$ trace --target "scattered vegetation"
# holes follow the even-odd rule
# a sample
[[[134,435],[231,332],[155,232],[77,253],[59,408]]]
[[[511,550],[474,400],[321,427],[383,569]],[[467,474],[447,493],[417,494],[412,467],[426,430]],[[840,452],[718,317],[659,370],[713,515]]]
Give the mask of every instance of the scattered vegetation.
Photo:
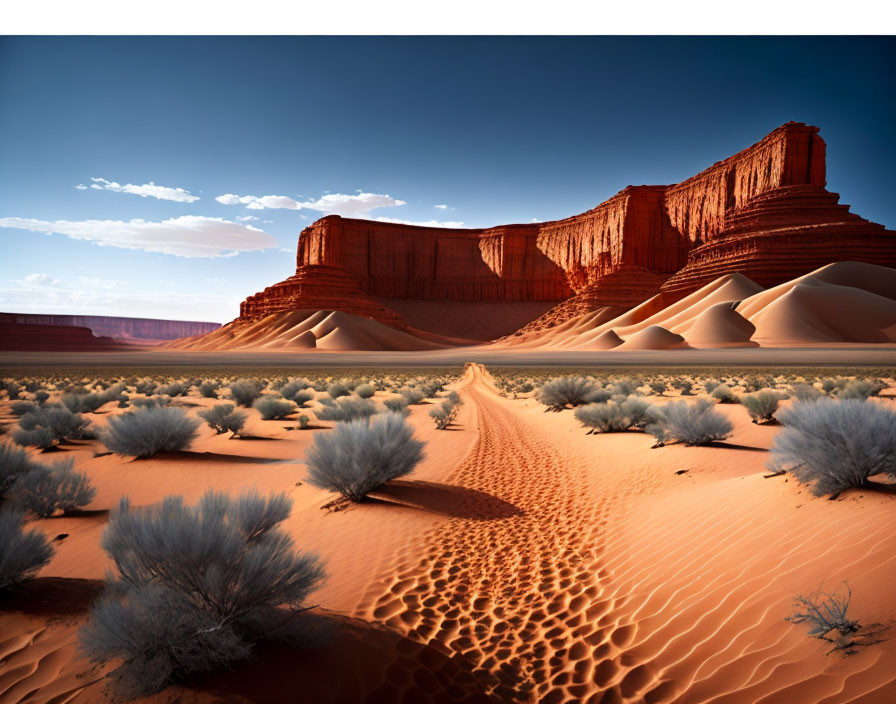
[[[46,404],[37,410],[26,413],[19,419],[18,428],[13,432],[12,437],[17,444],[25,446],[33,446],[43,449],[47,449],[70,440],[88,437],[88,430],[89,422],[78,413],[74,413],[61,404]]]
[[[448,428],[455,420],[462,401],[459,395],[456,391],[452,391],[448,396],[444,398],[439,406],[431,409],[429,415],[433,418],[437,429],[443,430]]]
[[[848,614],[852,593],[850,587],[844,581],[845,595],[817,591],[808,595],[797,595],[794,599],[794,612],[785,620],[798,624],[809,624],[808,636],[829,642],[834,646],[827,654],[838,651],[845,656],[855,654],[856,648],[882,642],[876,637],[880,634],[879,624],[872,624],[867,630],[856,620],[850,618]]]
[[[692,403],[685,401],[672,402],[660,409],[654,407],[653,412],[657,424],[661,426],[669,438],[674,439],[689,445],[706,445],[726,439],[733,431],[733,425],[727,417],[715,409],[713,402],[705,399],[700,399]]]
[[[739,400],[742,405],[746,408],[753,422],[757,424],[767,424],[776,422],[775,413],[778,409],[781,396],[777,393],[768,389],[764,389],[751,394],[741,396]]]
[[[873,488],[876,484],[869,478],[879,474],[886,474],[896,478],[896,412],[876,402],[857,400],[838,401],[824,399],[814,402],[798,402],[778,413],[778,417],[785,427],[775,438],[770,449],[771,458],[768,465],[772,471],[789,471],[801,482],[808,484],[815,496],[836,495],[849,488]]]
[[[414,437],[413,430],[399,414],[387,413],[368,420],[357,420],[337,425],[333,432],[316,434],[305,460],[309,469],[308,480],[313,486],[339,494],[346,499],[356,502],[362,501],[370,493],[392,480],[410,473],[423,458],[423,443]]]
[[[584,426],[589,428],[588,434],[614,432],[623,432],[632,428],[644,428],[648,423],[650,418],[649,413],[651,407],[649,403],[641,398],[634,396],[621,400],[612,400],[600,403],[594,403],[578,407],[574,413],[576,419]]]
[[[248,408],[260,397],[262,388],[255,380],[249,379],[243,379],[231,383],[228,388],[230,392],[231,399],[239,405]]]
[[[296,410],[296,406],[292,401],[271,396],[263,396],[254,402],[253,407],[259,411],[263,420],[277,420],[285,418]]]
[[[89,622],[80,633],[82,648],[92,660],[103,663],[113,659],[120,663],[111,673],[111,685],[118,698],[128,700],[162,691],[168,684],[191,673],[225,668],[248,657],[257,641],[274,639],[300,645],[312,645],[317,629],[307,613],[306,598],[323,581],[324,573],[318,557],[297,552],[288,533],[278,527],[291,512],[291,502],[284,493],[264,497],[252,492],[235,498],[209,491],[195,506],[186,505],[181,497],[167,497],[159,506],[133,509],[125,498],[112,516],[102,538],[102,546],[114,563],[118,574],[107,577],[106,597],[92,605]]]
[[[558,412],[570,407],[574,407],[594,402],[604,401],[609,398],[609,393],[602,399],[596,398],[600,390],[595,382],[584,377],[565,376],[550,380],[541,386],[538,392],[538,400],[547,407],[548,411]]]
[[[35,577],[42,567],[48,564],[53,554],[53,549],[43,533],[35,529],[25,529],[25,516],[23,511],[5,506],[0,512],[0,592],[21,584]]]
[[[129,412],[109,419],[108,427],[101,437],[102,442],[110,451],[123,455],[138,457],[150,456],[159,452],[173,452],[187,449],[196,437],[199,421],[190,417],[181,409],[168,406],[155,406]]]
[[[5,442],[0,444],[0,496],[6,497],[9,491],[16,481],[33,467],[33,463],[29,458],[26,452],[20,447]]]
[[[96,495],[96,490],[85,473],[74,471],[72,458],[48,465],[34,464],[16,480],[9,491],[8,496],[15,504],[41,518],[47,518],[60,511],[64,513],[82,508],[90,503]]]
[[[204,410],[200,410],[197,415],[205,421],[218,434],[222,434],[226,432],[231,432],[233,436],[239,435],[243,428],[249,415],[244,411],[236,410],[232,403],[222,403]]]
[[[341,397],[348,396],[350,393],[349,389],[343,384],[338,382],[334,382],[327,387],[327,393],[334,400]]]
[[[322,404],[316,415],[319,420],[343,422],[347,422],[370,417],[377,413],[377,408],[373,401],[355,396],[343,396],[327,404]]]

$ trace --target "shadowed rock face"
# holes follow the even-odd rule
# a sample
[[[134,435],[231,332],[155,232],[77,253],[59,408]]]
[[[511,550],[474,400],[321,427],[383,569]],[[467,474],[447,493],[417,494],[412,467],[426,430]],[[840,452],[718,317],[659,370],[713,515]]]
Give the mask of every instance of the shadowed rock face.
[[[839,196],[825,190],[825,145],[816,128],[799,123],[786,123],[749,148],[674,186],[630,186],[590,211],[563,220],[527,225],[508,225],[485,229],[454,229],[421,227],[327,216],[302,231],[298,243],[296,275],[248,298],[241,306],[240,320],[256,320],[271,313],[297,309],[337,309],[371,318],[400,329],[407,327],[402,315],[389,307],[389,300],[444,300],[468,303],[488,301],[564,303],[554,313],[541,316],[553,326],[568,318],[567,311],[605,307],[629,308],[662,291],[671,302],[725,274],[739,272],[765,286],[778,284],[836,260],[852,260],[896,267],[896,234],[849,212],[849,206],[838,204]]]

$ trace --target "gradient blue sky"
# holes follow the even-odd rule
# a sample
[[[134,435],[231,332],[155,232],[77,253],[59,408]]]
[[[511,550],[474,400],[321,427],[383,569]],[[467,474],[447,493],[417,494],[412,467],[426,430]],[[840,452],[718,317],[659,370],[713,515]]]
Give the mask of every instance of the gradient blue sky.
[[[226,322],[236,316],[241,299],[291,274],[298,231],[328,211],[417,222],[452,222],[471,227],[561,218],[589,209],[629,184],[672,184],[747,146],[789,119],[818,125],[828,145],[828,186],[864,217],[896,228],[896,93],[896,41],[892,38],[694,38],[690,37],[496,38],[286,37],[282,38],[0,37],[0,310],[146,316]],[[226,194],[279,197],[290,209],[218,202]],[[405,202],[365,210],[369,203]]]

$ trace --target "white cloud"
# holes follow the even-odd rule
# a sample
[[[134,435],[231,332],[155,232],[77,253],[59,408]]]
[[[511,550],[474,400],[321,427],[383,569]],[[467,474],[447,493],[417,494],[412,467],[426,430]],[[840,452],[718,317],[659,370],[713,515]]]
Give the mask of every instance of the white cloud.
[[[326,214],[336,214],[348,217],[365,217],[371,211],[378,208],[406,205],[405,201],[393,198],[387,194],[379,194],[359,192],[353,195],[328,193],[316,200],[298,201],[289,197],[273,195],[261,196],[226,194],[216,197],[217,202],[227,205],[242,204],[252,210],[270,209],[313,210]]]
[[[105,190],[130,194],[170,201],[190,203],[197,201],[199,197],[180,187],[175,188],[156,185],[151,181],[143,185],[127,184],[123,185],[103,178],[91,178],[92,183],[89,188],[96,190]],[[86,190],[86,186],[79,184],[76,188],[80,190]]]
[[[237,221],[244,222],[253,221],[257,221],[259,218],[250,215],[246,215],[244,216],[239,216],[235,218]]]
[[[438,204],[434,206],[435,208],[443,210],[447,210],[448,208],[447,204]]]
[[[536,218],[533,217],[530,222],[533,223],[538,223],[542,222],[540,219]]]
[[[426,227],[455,228],[464,228],[464,222],[460,221],[438,221],[434,220],[422,221],[413,221],[384,217],[378,217],[374,220],[380,222],[398,224],[402,224]]]
[[[52,286],[57,285],[59,281],[45,273],[35,273],[24,276],[22,283],[28,286]]]
[[[22,279],[9,281],[10,287],[0,287],[0,309],[31,313],[98,315],[114,315],[182,320],[203,320],[225,322],[236,315],[244,293],[228,291],[233,288],[227,280],[219,279],[217,289],[229,292],[225,294],[206,293],[188,295],[175,288],[167,292],[156,288],[146,292],[134,291],[132,285],[80,276],[77,285],[66,285],[54,279],[42,286],[27,282],[30,277],[47,275],[29,275]]]
[[[61,234],[74,239],[89,241],[101,246],[109,246],[169,254],[185,257],[211,257],[232,256],[240,252],[261,250],[277,246],[277,240],[269,234],[253,226],[236,223],[219,218],[196,216],[182,216],[158,222],[139,220],[122,221],[104,220],[67,221],[45,221],[16,217],[0,218],[0,227],[12,228],[47,234]]]

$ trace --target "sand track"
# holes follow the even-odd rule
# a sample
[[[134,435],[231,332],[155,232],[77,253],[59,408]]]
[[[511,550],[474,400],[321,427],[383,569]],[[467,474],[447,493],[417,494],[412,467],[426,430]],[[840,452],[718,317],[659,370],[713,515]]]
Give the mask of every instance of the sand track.
[[[493,496],[517,509],[513,516],[481,514],[475,518],[454,518],[425,538],[424,556],[408,559],[374,589],[360,606],[364,617],[383,622],[424,642],[436,642],[458,652],[475,664],[484,686],[504,701],[576,702],[612,689],[617,671],[602,654],[610,655],[630,639],[629,631],[601,618],[614,606],[603,596],[605,575],[600,563],[608,503],[592,501],[584,458],[565,453],[542,428],[524,421],[496,397],[481,366],[470,366],[467,385],[459,390],[465,401],[476,405],[480,438],[451,477],[452,483]],[[643,667],[624,678],[619,687],[632,692],[646,675]]]

